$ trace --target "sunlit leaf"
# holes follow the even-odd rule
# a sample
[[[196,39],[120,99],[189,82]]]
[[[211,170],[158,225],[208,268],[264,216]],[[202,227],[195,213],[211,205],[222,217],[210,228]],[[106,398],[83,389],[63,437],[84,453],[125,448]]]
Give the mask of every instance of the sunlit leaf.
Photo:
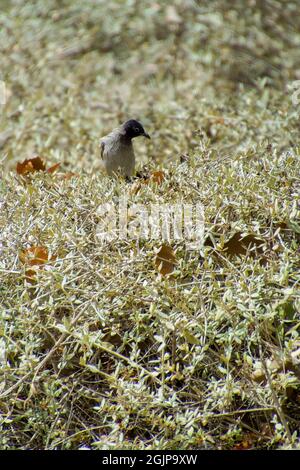
[[[47,169],[47,173],[53,174],[51,173],[53,173],[58,169],[61,164],[60,163],[56,163],[56,164]]]
[[[49,260],[48,250],[46,247],[40,246],[33,246],[25,250],[21,250],[19,254],[19,258],[22,263],[25,264],[32,266],[37,265],[41,265],[47,263]]]
[[[46,167],[44,162],[41,157],[37,156],[35,158],[29,159],[24,160],[22,163],[17,163],[16,170],[18,174],[22,175],[26,175],[26,174],[38,171],[45,171]]]
[[[176,263],[176,257],[174,251],[169,245],[163,244],[156,255],[155,260],[155,265],[160,274],[165,275],[172,273],[175,267]]]
[[[162,171],[154,171],[151,175],[148,181],[150,182],[154,182],[155,183],[160,184],[164,181],[165,177],[164,172]]]
[[[30,246],[32,247],[22,250],[20,250],[19,254],[19,258],[20,262],[30,268],[25,270],[25,277],[27,281],[32,283],[35,282],[38,270],[42,268],[45,264],[56,259],[55,255],[50,256],[47,248],[43,246]]]
[[[193,344],[191,345],[198,344],[199,344],[199,342],[198,338],[191,333],[186,327],[183,331],[183,334],[188,343]]]
[[[239,256],[244,255],[250,250],[254,248],[260,252],[262,252],[262,246],[264,243],[264,241],[253,234],[244,235],[240,232],[235,233],[225,244],[224,242],[223,250],[225,254],[231,256],[235,255]]]

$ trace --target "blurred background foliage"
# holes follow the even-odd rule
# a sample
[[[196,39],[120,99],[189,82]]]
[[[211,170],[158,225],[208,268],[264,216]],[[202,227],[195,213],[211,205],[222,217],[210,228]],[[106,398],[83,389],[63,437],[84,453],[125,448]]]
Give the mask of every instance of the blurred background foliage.
[[[151,0],[135,1],[78,1],[54,0],[38,1],[13,0],[1,3],[0,22],[0,78],[7,83],[7,103],[0,115],[0,146],[8,156],[8,166],[17,159],[37,153],[88,169],[95,164],[97,139],[126,118],[137,117],[155,134],[157,145],[149,151],[152,159],[160,161],[173,158],[180,152],[186,152],[198,146],[199,136],[205,136],[223,152],[231,145],[249,147],[249,139],[265,140],[269,138],[283,147],[292,145],[290,135],[298,131],[297,110],[292,105],[287,85],[300,78],[300,14],[298,1],[254,0],[212,0],[204,1],[184,0],[156,2]],[[144,143],[137,143],[141,155],[146,159]],[[257,118],[258,110],[261,116],[260,123]]]

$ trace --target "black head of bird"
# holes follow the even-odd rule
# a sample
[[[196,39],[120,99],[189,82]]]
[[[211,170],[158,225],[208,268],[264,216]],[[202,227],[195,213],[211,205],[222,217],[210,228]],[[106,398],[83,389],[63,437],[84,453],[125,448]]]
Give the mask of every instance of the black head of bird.
[[[122,125],[123,129],[126,137],[131,140],[132,139],[139,136],[143,136],[149,139],[150,139],[150,137],[148,133],[146,133],[142,125],[139,121],[132,119],[127,121]]]

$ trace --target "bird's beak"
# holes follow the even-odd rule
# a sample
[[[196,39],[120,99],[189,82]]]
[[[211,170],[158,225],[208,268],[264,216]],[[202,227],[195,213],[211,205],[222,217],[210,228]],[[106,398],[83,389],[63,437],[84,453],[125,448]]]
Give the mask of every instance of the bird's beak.
[[[151,138],[149,134],[145,132],[145,133],[142,135],[148,139],[152,139]]]

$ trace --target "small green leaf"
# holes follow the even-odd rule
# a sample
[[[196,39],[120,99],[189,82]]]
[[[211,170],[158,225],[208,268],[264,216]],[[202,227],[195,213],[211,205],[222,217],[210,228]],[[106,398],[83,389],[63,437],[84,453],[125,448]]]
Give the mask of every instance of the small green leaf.
[[[199,344],[199,340],[187,329],[186,328],[183,330],[183,334],[187,342],[191,344]]]

